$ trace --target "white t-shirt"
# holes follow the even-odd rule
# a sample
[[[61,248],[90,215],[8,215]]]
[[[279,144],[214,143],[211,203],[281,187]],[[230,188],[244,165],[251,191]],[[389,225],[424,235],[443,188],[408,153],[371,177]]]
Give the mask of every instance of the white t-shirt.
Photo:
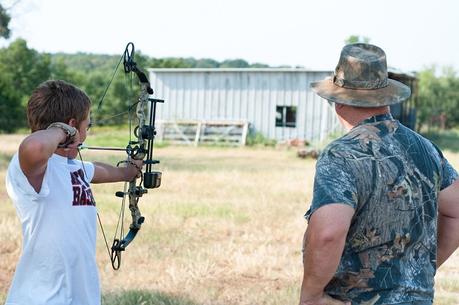
[[[8,169],[6,180],[7,191],[13,202],[22,225],[23,241],[22,254],[18,263],[5,305],[100,305],[101,301],[98,271],[95,258],[96,234],[97,225],[96,220],[97,214],[95,204],[89,184],[94,175],[94,167],[92,163],[69,159],[55,154],[49,159],[40,192],[36,192],[30,184],[22,171],[16,153],[13,157]]]

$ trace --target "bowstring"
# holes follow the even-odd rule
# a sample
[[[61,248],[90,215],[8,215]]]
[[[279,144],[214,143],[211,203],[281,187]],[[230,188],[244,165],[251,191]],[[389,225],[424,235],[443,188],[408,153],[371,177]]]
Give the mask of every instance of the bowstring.
[[[109,82],[105,88],[103,93],[100,99],[97,107],[97,111],[100,111],[102,104],[115,77],[119,68],[120,65],[123,61],[123,65],[124,65],[126,61],[131,61],[133,56],[134,56],[134,50],[132,50],[132,55],[129,54],[129,52],[128,45],[122,55],[121,55],[119,60],[113,72]],[[109,121],[109,120],[123,115],[127,113],[129,114],[130,112],[130,108],[128,108],[129,110],[111,116],[98,121],[98,123],[103,122]],[[130,92],[132,96],[132,76],[131,78],[131,90]],[[128,71],[124,67],[125,72]],[[130,69],[129,72],[131,72]],[[130,118],[129,121],[130,123]]]
[[[109,247],[104,229],[102,225],[102,223],[96,202],[94,196],[92,196],[92,200],[93,200],[95,205],[97,217],[98,219],[99,225],[101,229],[104,240],[106,247],[107,252],[110,258],[110,252]],[[84,162],[81,155],[80,149],[77,149],[80,161],[81,161],[83,171],[86,178],[88,178],[87,172],[85,168]]]
[[[104,91],[101,98],[100,99],[98,104],[97,111],[99,111],[102,105],[102,103],[108,91],[108,90],[112,83],[115,77],[118,70],[119,66],[123,60],[124,56],[124,53],[120,58],[120,59],[117,64],[115,68],[111,78],[108,84],[104,90]]]

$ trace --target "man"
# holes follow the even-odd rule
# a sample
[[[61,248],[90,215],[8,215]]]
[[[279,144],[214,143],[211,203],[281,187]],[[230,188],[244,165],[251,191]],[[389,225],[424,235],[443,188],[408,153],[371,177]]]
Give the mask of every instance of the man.
[[[348,133],[327,146],[317,161],[312,204],[306,216],[309,222],[304,239],[304,273],[300,299],[300,305],[345,304],[432,304],[434,293],[434,276],[437,268],[452,254],[459,244],[459,183],[456,172],[444,157],[439,149],[428,140],[394,120],[390,113],[389,105],[401,102],[410,96],[410,88],[388,77],[385,52],[373,45],[359,43],[344,46],[333,78],[313,83],[312,88],[318,95],[335,104],[335,110],[340,121]]]
[[[96,204],[93,198],[89,182],[96,183],[123,181],[131,181],[140,171],[141,161],[120,168],[101,163],[82,162],[75,159],[77,155],[77,146],[85,140],[90,124],[90,100],[84,92],[74,86],[63,81],[47,81],[34,90],[28,102],[27,113],[31,134],[24,139],[20,145],[18,153],[14,155],[9,165],[6,179],[7,191],[15,206],[23,231],[23,243],[22,252],[5,305],[57,305],[74,304],[97,305],[101,302],[100,287],[95,256],[96,236]]]

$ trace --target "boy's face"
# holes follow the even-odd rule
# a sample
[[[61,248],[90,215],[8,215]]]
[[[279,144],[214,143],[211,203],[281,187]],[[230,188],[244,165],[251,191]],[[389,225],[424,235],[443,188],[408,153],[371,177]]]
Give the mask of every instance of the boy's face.
[[[90,119],[90,115],[88,114],[87,118],[81,122],[78,129],[80,138],[80,143],[83,143],[85,140],[87,136],[88,131],[91,125]]]
[[[88,131],[91,125],[90,120],[90,115],[88,114],[87,118],[82,121],[77,128],[78,130],[78,138],[75,139],[75,144],[68,145],[70,149],[64,149],[67,158],[74,159],[78,156],[78,149],[76,149],[78,145],[84,142],[87,136]],[[70,120],[69,125],[77,127],[75,125],[75,120],[74,119]]]

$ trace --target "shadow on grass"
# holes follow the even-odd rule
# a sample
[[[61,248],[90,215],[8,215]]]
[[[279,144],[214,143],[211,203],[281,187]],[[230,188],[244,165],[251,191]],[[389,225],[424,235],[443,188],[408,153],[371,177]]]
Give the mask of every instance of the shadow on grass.
[[[459,152],[459,130],[455,129],[453,130],[447,130],[422,133],[423,136],[430,140],[443,150],[454,152]]]
[[[115,293],[106,294],[102,298],[102,305],[166,305],[200,305],[188,299],[182,297],[155,291],[135,290],[130,291],[126,291]]]

